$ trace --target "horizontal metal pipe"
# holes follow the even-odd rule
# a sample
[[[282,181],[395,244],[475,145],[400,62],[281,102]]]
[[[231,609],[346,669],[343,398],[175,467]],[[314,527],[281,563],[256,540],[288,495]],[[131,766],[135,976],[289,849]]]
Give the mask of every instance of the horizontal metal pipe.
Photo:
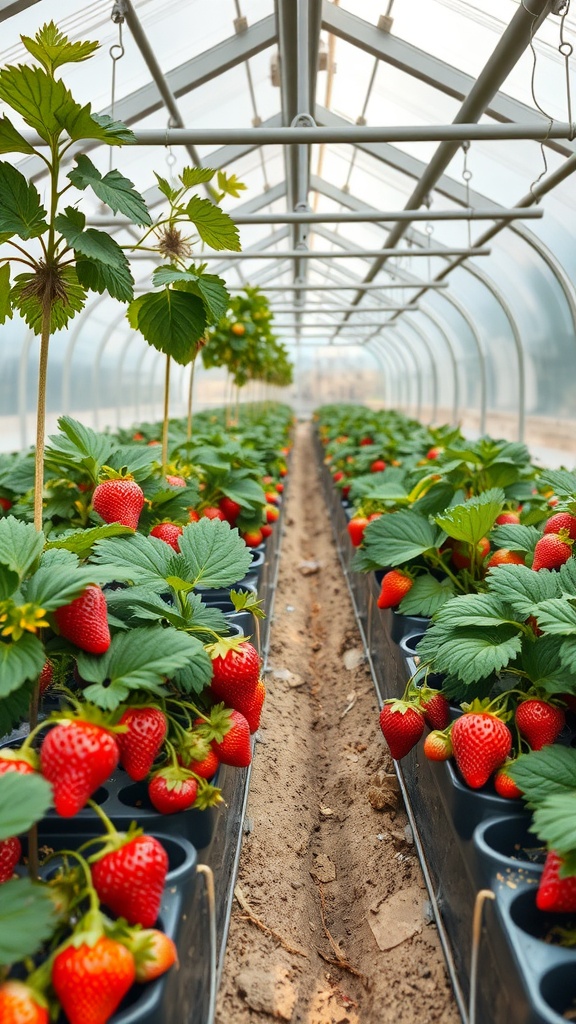
[[[305,305],[299,306],[295,305],[283,307],[275,307],[271,304],[270,309],[274,314],[295,313],[301,314],[308,313],[326,313],[326,314],[347,312],[354,313],[363,313],[398,312],[417,311],[419,306],[413,305],[403,305],[374,307],[350,306],[324,306],[320,305],[314,306]]]
[[[136,145],[166,147],[198,145],[213,146],[236,144],[259,146],[268,145],[331,143],[371,143],[384,142],[393,143],[418,142],[516,140],[532,140],[543,142],[552,139],[572,139],[576,134],[576,124],[554,121],[549,127],[541,123],[458,123],[438,125],[392,126],[377,127],[352,125],[344,127],[284,127],[190,129],[186,128],[142,129],[134,131]],[[27,141],[36,147],[49,145],[34,132],[20,132]]]
[[[369,210],[335,211],[321,213],[292,211],[230,215],[233,222],[238,225],[262,224],[321,223],[345,223],[413,221],[427,221],[496,220],[539,219],[543,217],[544,210],[537,208],[484,209],[476,208],[459,208],[454,210],[382,211]],[[128,226],[131,222],[122,218],[110,216],[96,216],[89,219],[89,225],[95,227],[115,227]]]
[[[409,282],[388,282],[379,284],[373,283],[364,285],[360,284],[326,284],[320,283],[312,285],[276,285],[271,287],[264,284],[257,287],[268,295],[279,292],[304,291],[323,291],[360,290],[364,291],[402,289],[408,288],[445,289],[449,287],[448,282],[426,282],[415,279]],[[245,285],[227,285],[228,292],[245,291]]]
[[[442,257],[461,256],[466,257],[487,256],[491,254],[491,248],[475,248],[445,249],[431,248],[406,249],[346,250],[325,251],[303,250],[266,251],[268,250],[237,252],[202,252],[197,258],[203,262],[210,260],[218,260],[223,261],[253,259],[267,260],[272,259],[326,259],[330,260],[336,258],[375,258],[381,255],[395,257]],[[158,258],[156,253],[147,254],[137,252],[130,256],[131,260],[152,260]]]
[[[311,324],[302,324],[296,325],[284,324],[280,325],[274,324],[274,333],[277,334],[280,330],[290,331],[295,334],[296,329],[312,329],[318,331],[325,329],[330,332],[338,325],[336,323],[320,324]],[[346,322],[346,329],[353,330],[356,334],[360,329],[369,328],[383,328],[388,326],[388,321],[377,321],[375,322],[365,322],[354,325],[350,323]],[[390,320],[390,326],[394,326],[393,320]]]

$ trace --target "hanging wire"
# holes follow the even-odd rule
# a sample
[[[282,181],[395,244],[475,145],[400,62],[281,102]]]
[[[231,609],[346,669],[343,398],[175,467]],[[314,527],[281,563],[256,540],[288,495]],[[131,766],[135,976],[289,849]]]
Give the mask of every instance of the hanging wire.
[[[168,170],[168,177],[171,185],[176,185],[176,178],[175,167],[177,162],[177,158],[173,152],[171,143],[168,140],[169,130],[177,126],[175,121],[170,115],[167,122],[166,137],[166,142],[165,146],[166,150],[166,163]]]
[[[565,7],[561,16],[560,29],[560,43],[558,48],[560,53],[564,58],[566,82],[567,108],[567,117],[570,128],[570,133],[569,140],[573,141],[575,135],[576,127],[572,120],[572,103],[570,77],[570,58],[573,53],[573,45],[566,40],[564,35],[565,25],[565,20],[569,12],[570,4],[570,0],[567,0]]]
[[[465,184],[466,200],[466,207],[470,215],[471,212],[470,189],[470,182],[473,176],[471,171],[468,166],[468,153],[470,149],[470,142],[466,141],[462,143],[462,148],[464,156],[463,163],[462,177]],[[471,219],[468,215],[467,222],[467,232],[468,248],[472,249]]]
[[[125,54],[125,49],[123,43],[123,30],[124,16],[116,3],[114,5],[111,15],[112,21],[118,25],[118,43],[112,44],[109,49],[109,54],[112,62],[111,91],[110,112],[112,120],[114,120],[116,97],[116,85],[117,63]],[[109,149],[109,170],[113,170],[113,155],[115,147],[111,146]]]
[[[430,222],[426,222],[425,227],[425,232],[428,237],[427,244],[428,249],[432,248],[431,247],[432,241],[432,237],[434,230],[434,225]],[[427,274],[428,280],[432,280],[431,261],[431,257],[427,255],[426,259],[427,269]],[[430,201],[428,201],[427,206],[431,206]]]

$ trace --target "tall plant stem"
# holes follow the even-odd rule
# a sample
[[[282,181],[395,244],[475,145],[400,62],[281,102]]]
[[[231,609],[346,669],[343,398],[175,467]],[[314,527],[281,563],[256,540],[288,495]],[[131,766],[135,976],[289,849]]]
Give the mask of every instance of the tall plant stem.
[[[39,368],[37,402],[36,444],[35,463],[34,512],[34,526],[39,533],[42,529],[42,509],[44,469],[45,424],[46,412],[46,392],[48,357],[50,336],[50,321],[51,305],[49,299],[45,299],[43,305]]]
[[[170,377],[170,356],[166,355],[166,361],[164,395],[164,412],[162,438],[162,465],[163,473],[166,473],[168,458],[168,436],[169,414]]]
[[[193,359],[191,363],[188,396],[187,423],[187,440],[190,441],[192,437],[192,420],[193,398],[195,367],[196,359]]]

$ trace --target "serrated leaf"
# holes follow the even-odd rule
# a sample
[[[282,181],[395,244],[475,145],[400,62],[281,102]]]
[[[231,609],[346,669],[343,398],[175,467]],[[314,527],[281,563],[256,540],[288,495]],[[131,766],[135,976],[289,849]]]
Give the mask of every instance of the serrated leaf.
[[[190,524],[184,528],[180,541],[180,552],[189,564],[191,568],[194,586],[200,585],[205,588],[216,588],[232,586],[245,576],[252,562],[252,555],[236,529],[231,529],[228,523],[217,520],[202,518],[199,522]]]
[[[430,617],[439,611],[442,606],[454,596],[454,586],[449,577],[439,581],[429,573],[417,576],[408,594],[404,597],[399,606],[399,613],[406,615],[414,615]]]
[[[561,664],[566,667],[567,672],[576,675],[576,636],[569,636],[564,639],[560,646],[559,652]]]
[[[450,504],[454,496],[454,486],[450,483],[446,481],[440,481],[433,486],[420,498],[412,505],[412,510],[424,516],[432,516],[437,514],[447,508]]]
[[[34,185],[30,182],[10,163],[6,161],[0,161],[0,234],[12,235],[16,234],[23,239],[29,239],[37,237],[47,230],[46,211],[42,205],[39,193]]]
[[[576,596],[576,558],[570,557],[560,568],[557,574],[559,578],[560,582],[561,591],[569,595]]]
[[[23,117],[29,127],[35,129],[44,141],[57,140],[65,128],[68,117],[77,113],[82,109],[75,101],[61,79],[52,78],[44,69],[30,65],[6,66],[0,72],[0,98]]]
[[[22,579],[39,556],[43,548],[44,540],[44,535],[35,530],[32,524],[28,524],[18,520],[13,516],[7,516],[0,520],[0,564],[5,565]]]
[[[52,302],[50,313],[50,330],[52,334],[68,325],[70,320],[74,318],[75,314],[83,309],[86,299],[86,292],[79,282],[75,267],[71,266],[59,267],[59,283],[63,296]],[[11,293],[12,304],[17,308],[28,325],[38,335],[42,332],[43,308],[41,300],[35,289],[36,279],[35,274],[21,274],[16,277]]]
[[[7,319],[12,319],[13,312],[10,291],[10,265],[8,262],[0,266],[0,325],[3,325]]]
[[[366,529],[364,536],[365,556],[379,567],[395,566],[414,559],[435,546],[437,532],[426,518],[411,510],[403,510],[385,515],[371,522]]]
[[[37,33],[34,39],[27,36],[21,36],[22,41],[27,50],[44,66],[49,73],[53,73],[57,68],[67,63],[77,63],[85,60],[92,56],[99,47],[99,42],[84,41],[71,42],[57,27],[53,21],[43,26]]]
[[[539,627],[546,633],[565,636],[576,635],[576,608],[564,598],[552,598],[539,604],[537,611],[537,619]]]
[[[32,694],[36,686],[36,680],[29,680],[24,683],[16,690],[0,699],[0,736],[8,736],[10,732],[24,721],[29,720],[30,705]]]
[[[0,841],[11,837],[20,835],[41,819],[52,803],[52,787],[40,774],[22,774],[13,772],[0,775]]]
[[[78,669],[83,679],[96,684],[85,689],[85,698],[103,708],[112,710],[134,690],[142,689],[161,695],[164,691],[165,681],[178,669],[184,668],[189,662],[198,658],[198,649],[204,647],[200,642],[186,633],[169,627],[152,627],[148,626],[116,634],[108,650],[98,658],[81,652],[78,656]]]
[[[79,282],[85,289],[102,294],[106,292],[112,297],[122,302],[133,301],[134,281],[127,262],[126,267],[120,268],[106,265],[102,263],[76,257],[76,270]]]
[[[532,829],[542,841],[561,855],[566,854],[576,849],[576,790],[570,792],[556,792],[545,797],[543,801],[539,803],[534,813]]]
[[[530,806],[535,807],[552,794],[576,792],[576,750],[559,744],[545,746],[541,750],[522,755],[507,769],[510,775],[521,789]]]
[[[138,533],[131,537],[121,538],[112,538],[97,542],[94,547],[93,562],[100,566],[112,566],[118,581],[128,580],[138,584],[153,587],[156,592],[165,588],[168,566],[173,550],[163,540],[152,537],[145,537]]]
[[[36,636],[29,633],[25,633],[18,641],[0,641],[0,698],[3,698],[19,688],[24,683],[28,680],[37,679],[42,669],[45,659],[43,646]]]
[[[61,416],[58,421],[61,433],[49,437],[49,444],[46,449],[45,458],[47,465],[62,466],[73,468],[83,468],[91,477],[95,483],[102,466],[106,465],[114,444],[113,440],[108,436],[96,432],[69,416]]]
[[[88,584],[95,581],[88,567],[84,569],[79,568],[73,569],[69,566],[57,566],[50,564],[41,566],[24,586],[26,600],[39,606],[49,613],[72,601],[81,595]]]
[[[94,544],[98,541],[110,537],[129,535],[133,535],[134,530],[119,523],[110,523],[105,525],[83,530],[78,530],[68,534],[61,535],[55,540],[47,542],[46,549],[64,549],[76,554],[82,559],[88,558],[92,551]]]
[[[176,628],[183,628],[188,624],[174,605],[165,600],[158,594],[151,592],[149,588],[142,586],[132,586],[125,589],[119,589],[111,590],[107,595],[107,601],[108,607],[124,617],[127,611],[131,622],[136,622],[141,620],[158,622],[164,619]]]
[[[89,186],[99,199],[108,206],[116,213],[121,213],[134,223],[141,226],[148,226],[152,223],[151,218],[143,198],[134,188],[132,182],[115,169],[111,170],[103,176],[86,154],[79,154],[76,158],[76,168],[69,172],[68,177],[73,184],[82,191]]]
[[[576,496],[576,474],[563,469],[556,470],[546,470],[540,475],[539,483],[541,487],[551,487],[556,495],[563,498]]]
[[[156,178],[159,190],[162,194],[172,202],[177,198],[181,190],[181,189],[173,187],[167,180],[154,171],[154,174]]]
[[[193,693],[199,694],[209,685],[212,678],[212,662],[204,646],[200,641],[196,639],[197,647],[194,656],[190,658],[185,666],[174,673],[172,677],[172,683],[180,692],[188,694]]]
[[[52,933],[57,923],[56,909],[51,897],[49,889],[33,882],[28,878],[10,880],[3,884],[0,905],[0,966],[7,966],[35,954]],[[12,778],[12,773],[2,778]]]
[[[20,584],[20,579],[19,574],[7,568],[7,566],[0,564],[0,601],[7,599],[16,591]]]
[[[186,205],[185,212],[187,216],[194,224],[202,240],[213,249],[218,250],[230,249],[232,251],[241,251],[239,233],[231,218],[209,200],[194,195]]]
[[[210,182],[216,173],[214,169],[199,167],[185,167],[179,176],[185,188],[190,188],[197,184]]]
[[[436,622],[454,629],[470,626],[478,626],[488,629],[508,623],[510,619],[510,611],[495,595],[483,594],[462,594],[441,609],[436,616]]]
[[[423,639],[418,645],[417,652],[425,662],[430,662],[435,672],[453,675],[459,678],[463,683],[468,684],[490,677],[493,673],[498,672],[517,656],[521,649],[521,638],[514,626],[498,626],[490,631],[475,627],[462,628],[439,641],[433,624],[427,631]]]
[[[468,543],[474,546],[487,534],[492,527],[495,519],[501,513],[504,502],[504,495],[502,491],[497,489],[491,489],[461,505],[452,506],[442,515],[437,515],[434,521],[449,537]]]
[[[135,317],[137,328],[148,342],[160,351],[165,353],[182,365],[187,365],[196,355],[196,343],[204,333],[207,321],[203,301],[196,296],[187,292],[165,288],[159,293],[148,293],[138,298],[129,308],[129,319],[133,327]]]
[[[241,477],[237,474],[230,474],[230,478],[225,478],[221,483],[220,488],[223,494],[239,504],[243,508],[249,510],[253,510],[263,506],[266,500],[264,490],[260,484],[250,477]]]
[[[241,191],[246,190],[247,187],[244,183],[240,182],[234,174],[228,175],[223,170],[218,170],[218,175],[217,180],[220,191],[227,195],[237,198],[239,197]]]
[[[4,114],[0,121],[0,153],[15,153],[34,154],[34,149],[16,129],[7,117]]]
[[[101,113],[92,113],[91,117],[98,127],[100,133],[97,137],[109,145],[119,146],[136,143],[136,138],[134,134],[126,125],[119,121],[115,121],[109,115]]]
[[[496,548],[508,549],[513,551],[528,552],[532,553],[537,542],[541,538],[541,533],[533,526],[527,526],[520,524],[507,524],[498,526],[491,531],[490,536],[490,540]]]
[[[561,662],[559,646],[556,638],[549,636],[544,636],[531,640],[524,637],[522,648],[522,668],[530,681],[535,687],[551,694],[565,692],[571,689],[570,683],[576,686],[576,674],[571,681],[566,669]]]
[[[504,602],[510,605],[514,611],[523,621],[533,614],[537,614],[536,606],[550,598],[558,597],[560,593],[560,582],[557,574],[548,570],[541,570],[537,572],[523,565],[503,565],[490,570],[487,577],[490,592],[496,595]]]
[[[105,265],[119,269],[128,267],[128,262],[123,251],[115,240],[105,232],[90,228],[83,230],[84,217],[78,219],[77,212],[74,208],[68,207],[66,213],[57,215],[54,222],[56,228],[74,250],[87,258],[97,260]]]

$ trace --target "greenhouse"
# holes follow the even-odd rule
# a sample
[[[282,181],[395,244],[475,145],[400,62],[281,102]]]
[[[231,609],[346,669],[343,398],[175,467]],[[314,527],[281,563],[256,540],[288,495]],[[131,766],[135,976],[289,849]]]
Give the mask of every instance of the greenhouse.
[[[576,13],[569,0],[211,0],[0,1],[0,1024],[248,1024],[276,1020],[309,1024],[555,1024],[576,1019],[576,360]]]

